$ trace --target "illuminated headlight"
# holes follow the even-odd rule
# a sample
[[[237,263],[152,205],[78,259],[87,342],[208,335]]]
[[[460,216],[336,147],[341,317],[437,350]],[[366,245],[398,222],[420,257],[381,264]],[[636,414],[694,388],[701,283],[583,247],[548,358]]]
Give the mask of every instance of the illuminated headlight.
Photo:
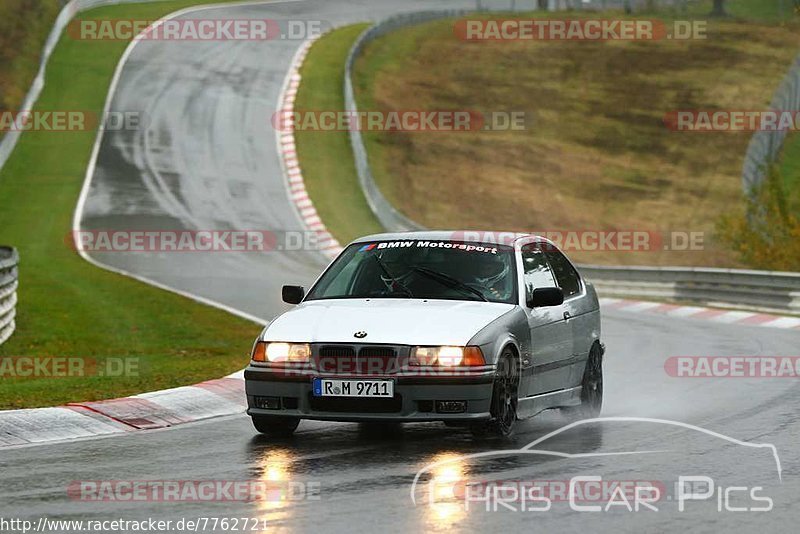
[[[262,362],[279,363],[291,362],[296,363],[300,363],[309,362],[311,355],[310,344],[300,343],[270,342],[270,343],[258,341],[253,349],[252,361]]]
[[[411,352],[410,361],[410,365],[417,366],[432,366],[436,365],[446,367],[451,367],[463,365],[469,366],[478,365],[484,365],[485,361],[482,353],[480,347],[467,347],[442,346],[438,347],[414,347]]]

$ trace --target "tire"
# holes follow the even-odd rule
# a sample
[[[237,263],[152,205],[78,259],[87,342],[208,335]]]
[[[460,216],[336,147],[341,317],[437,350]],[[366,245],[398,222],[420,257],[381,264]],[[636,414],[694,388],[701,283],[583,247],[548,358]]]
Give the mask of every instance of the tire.
[[[264,416],[254,415],[252,418],[253,425],[259,433],[274,437],[287,437],[291,436],[299,425],[300,419],[291,417]]]
[[[574,420],[589,419],[598,417],[602,411],[603,393],[603,379],[602,362],[603,352],[599,343],[595,343],[592,347],[586,365],[581,383],[581,404],[577,406],[566,407],[561,409],[561,413],[570,419]]]
[[[479,437],[489,436],[494,437],[507,437],[512,436],[517,419],[518,392],[519,382],[519,368],[516,356],[510,348],[505,348],[498,361],[498,366],[494,381],[490,410],[491,418],[488,422],[475,424],[471,426],[472,433]]]

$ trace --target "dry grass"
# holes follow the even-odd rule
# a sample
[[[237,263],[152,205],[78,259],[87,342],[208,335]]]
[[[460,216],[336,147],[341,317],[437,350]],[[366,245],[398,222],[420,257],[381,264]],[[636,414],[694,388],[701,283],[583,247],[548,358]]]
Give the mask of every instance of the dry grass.
[[[39,67],[39,59],[43,46],[61,6],[59,0],[1,0],[0,5],[0,110],[17,110],[21,104],[25,94]]]
[[[640,229],[659,232],[705,231],[706,249],[700,252],[572,252],[577,261],[598,263],[739,266],[737,255],[714,239],[714,228],[723,213],[742,208],[740,174],[749,133],[671,133],[662,122],[666,112],[679,109],[764,109],[800,47],[798,25],[775,26],[728,21],[711,25],[708,40],[643,42],[463,42],[453,38],[452,21],[439,21],[391,33],[370,45],[358,63],[356,83],[361,109],[456,109],[526,111],[529,121],[526,131],[463,133],[388,133],[367,135],[368,149],[376,178],[389,198],[405,213],[429,227],[483,227],[516,230]]]

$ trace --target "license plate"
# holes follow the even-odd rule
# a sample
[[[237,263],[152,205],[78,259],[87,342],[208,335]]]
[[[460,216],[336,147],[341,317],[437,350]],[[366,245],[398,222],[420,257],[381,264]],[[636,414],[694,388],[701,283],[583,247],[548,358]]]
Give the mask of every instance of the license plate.
[[[392,398],[394,395],[394,381],[389,379],[341,379],[313,378],[313,395],[319,397],[343,397]]]

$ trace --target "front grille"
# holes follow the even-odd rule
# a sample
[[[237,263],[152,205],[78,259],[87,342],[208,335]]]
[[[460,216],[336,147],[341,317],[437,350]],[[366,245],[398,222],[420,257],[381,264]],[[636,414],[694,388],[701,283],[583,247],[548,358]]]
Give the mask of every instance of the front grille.
[[[318,353],[320,357],[327,357],[331,358],[342,357],[355,357],[356,353],[355,348],[351,346],[330,345],[320,347]]]
[[[397,373],[399,361],[398,356],[400,350],[397,346],[385,345],[380,346],[364,345],[350,345],[328,344],[313,348],[315,366],[318,372],[325,375],[356,376],[384,376]]]
[[[394,347],[376,346],[366,346],[359,349],[359,358],[369,357],[380,358],[391,358],[396,357],[397,353],[396,349]]]
[[[309,393],[309,401],[312,411],[327,412],[354,413],[399,413],[402,409],[402,395],[396,395],[392,398],[362,398],[340,397],[316,397]]]

